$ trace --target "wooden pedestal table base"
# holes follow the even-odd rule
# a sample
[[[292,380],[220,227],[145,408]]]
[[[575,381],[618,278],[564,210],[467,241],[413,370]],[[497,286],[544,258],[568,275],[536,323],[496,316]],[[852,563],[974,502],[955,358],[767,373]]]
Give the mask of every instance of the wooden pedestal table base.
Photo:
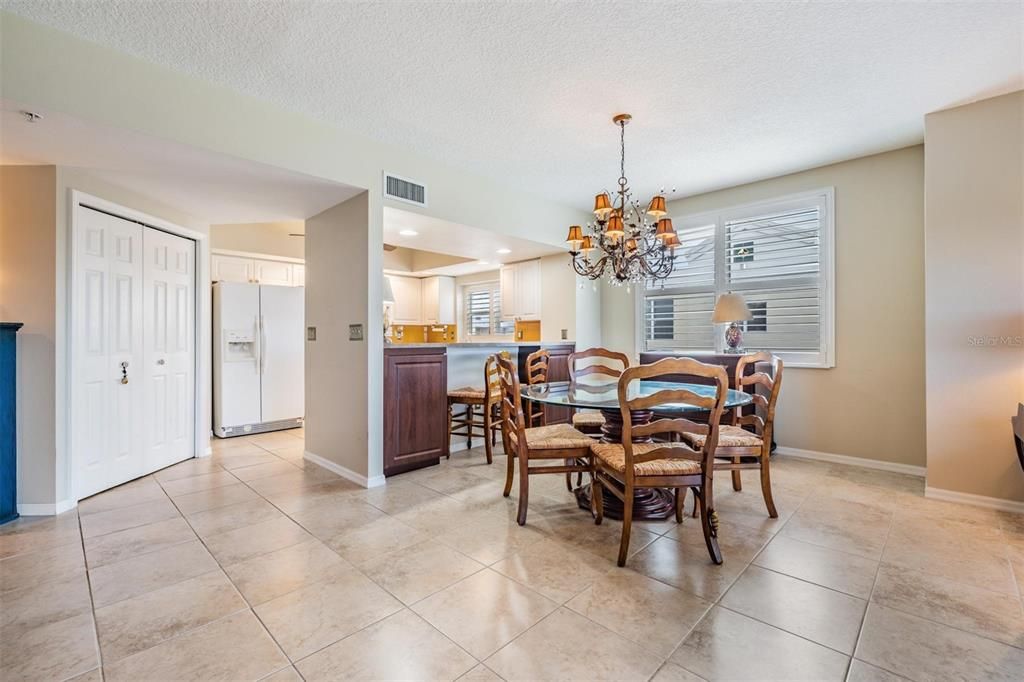
[[[674,492],[668,489],[652,488],[638,488],[634,490],[633,520],[664,520],[674,516]],[[622,414],[620,409],[609,410],[601,409],[605,421],[601,441],[607,443],[620,443],[622,439]],[[623,517],[623,502],[606,488],[603,492],[604,516],[620,521]],[[587,484],[575,489],[574,493],[580,508],[592,512],[591,487]],[[636,426],[651,423],[654,413],[648,410],[631,411],[631,425]],[[652,442],[651,437],[633,438],[633,443],[645,443]]]

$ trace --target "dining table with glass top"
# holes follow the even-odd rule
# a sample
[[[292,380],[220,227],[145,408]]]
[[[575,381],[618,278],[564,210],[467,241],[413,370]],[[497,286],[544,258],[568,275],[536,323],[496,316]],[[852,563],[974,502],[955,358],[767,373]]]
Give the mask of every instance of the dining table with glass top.
[[[581,382],[554,382],[520,386],[522,399],[541,404],[600,411],[604,418],[601,434],[602,442],[621,443],[623,424],[623,415],[618,396],[618,382],[611,381]],[[663,489],[636,489],[632,518],[660,520],[666,519],[674,514],[674,499],[671,491]],[[627,388],[627,399],[651,395],[660,391],[684,389],[699,396],[714,397],[717,389],[715,385],[664,381],[632,381]],[[656,414],[672,417],[707,414],[706,408],[688,403],[664,403],[657,406]],[[746,406],[753,402],[752,394],[728,388],[724,408],[729,410]],[[603,498],[605,515],[617,519],[622,519],[622,501],[605,489]],[[654,410],[632,410],[629,415],[631,427],[650,423],[655,416]],[[592,509],[590,485],[582,485],[574,490],[579,506],[588,511]],[[650,442],[650,437],[634,438],[633,442]]]

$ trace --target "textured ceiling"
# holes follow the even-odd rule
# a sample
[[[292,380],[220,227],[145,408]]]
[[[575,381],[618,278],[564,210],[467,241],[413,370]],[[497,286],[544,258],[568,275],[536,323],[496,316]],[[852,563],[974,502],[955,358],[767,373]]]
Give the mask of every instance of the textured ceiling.
[[[2,6],[28,18],[145,59],[332,122],[348,130],[417,151],[524,189],[587,208],[589,194],[613,185],[618,175],[618,138],[609,116],[623,110],[636,116],[627,133],[627,172],[638,194],[648,194],[663,185],[690,194],[921,142],[926,112],[1022,87],[1022,2],[976,3],[792,3],[322,2],[254,2],[2,0]]]

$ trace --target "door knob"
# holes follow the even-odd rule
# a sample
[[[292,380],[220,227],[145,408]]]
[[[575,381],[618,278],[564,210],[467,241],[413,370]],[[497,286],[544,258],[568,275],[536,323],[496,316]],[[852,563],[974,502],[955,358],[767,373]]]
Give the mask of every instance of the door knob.
[[[122,384],[128,384],[127,367],[128,369],[129,363],[126,361],[124,361],[119,364],[121,364],[122,374],[120,382]]]

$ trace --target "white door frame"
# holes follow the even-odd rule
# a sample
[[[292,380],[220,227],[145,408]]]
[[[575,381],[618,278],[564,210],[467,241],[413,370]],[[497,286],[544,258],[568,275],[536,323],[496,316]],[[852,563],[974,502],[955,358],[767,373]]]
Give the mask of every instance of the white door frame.
[[[76,301],[73,291],[80,269],[77,254],[81,228],[78,217],[78,206],[82,204],[179,236],[192,240],[196,243],[195,266],[195,330],[194,425],[194,457],[210,455],[209,437],[210,386],[211,313],[209,259],[209,235],[71,188],[68,207],[70,276],[67,282],[68,317],[67,322],[68,339],[66,357],[68,370],[66,374],[67,416],[67,459],[69,487],[72,505],[81,499],[77,471],[78,461],[72,427],[75,407],[73,383],[76,372],[75,347],[78,316]]]

